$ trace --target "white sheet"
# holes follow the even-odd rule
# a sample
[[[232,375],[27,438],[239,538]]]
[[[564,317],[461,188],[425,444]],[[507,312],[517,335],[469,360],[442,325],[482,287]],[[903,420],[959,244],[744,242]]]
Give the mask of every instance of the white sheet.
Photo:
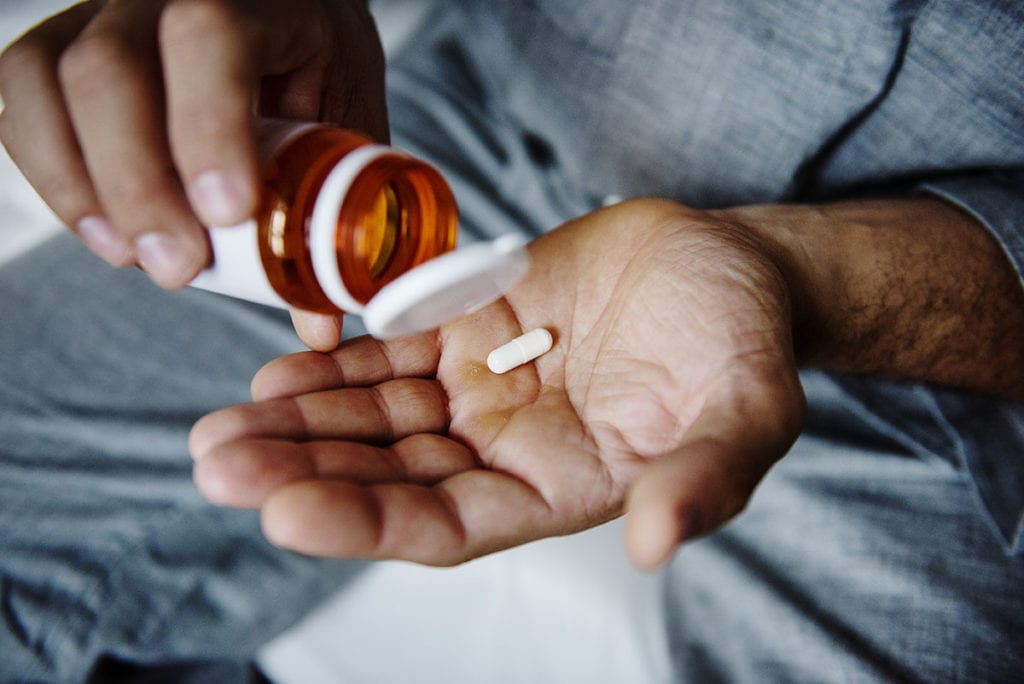
[[[270,677],[281,684],[396,683],[480,684],[503,683],[541,684],[545,683],[634,684],[669,681],[668,652],[663,631],[657,577],[638,572],[627,564],[621,544],[621,523],[615,522],[579,535],[539,542],[448,569],[426,568],[403,563],[379,563],[313,615],[264,649],[261,663]]]

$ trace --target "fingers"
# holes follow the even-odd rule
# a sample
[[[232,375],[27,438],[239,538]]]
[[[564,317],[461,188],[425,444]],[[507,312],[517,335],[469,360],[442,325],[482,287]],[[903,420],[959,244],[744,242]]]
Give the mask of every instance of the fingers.
[[[664,565],[681,542],[713,531],[738,514],[745,506],[755,487],[775,461],[783,456],[797,436],[803,416],[804,402],[798,380],[792,372],[774,375],[772,382],[745,384],[742,394],[708,404],[679,447],[648,466],[628,494],[625,533],[626,550],[633,563],[643,569],[654,570]]]
[[[289,81],[300,80],[294,73],[312,70],[316,75],[324,54],[335,48],[323,28],[322,6],[311,2],[233,3],[216,0],[177,0],[169,2],[159,21],[159,42],[167,97],[170,141],[174,160],[193,207],[206,226],[226,226],[241,222],[253,213],[258,197],[259,164],[253,118],[259,81],[263,75],[289,74]],[[301,118],[315,119],[319,111],[319,82],[304,90],[306,105]]]
[[[305,94],[315,115],[320,85],[315,75],[333,46],[320,2],[266,2],[254,6],[219,0],[169,0],[140,3],[127,0],[85,2],[47,21],[13,45],[0,60],[0,91],[8,108],[0,119],[0,135],[14,160],[51,208],[97,255],[118,267],[138,262],[162,287],[179,287],[189,282],[210,258],[204,226],[238,223],[252,214],[258,193],[258,167],[253,118],[260,77],[270,73],[285,78],[292,69],[313,73],[305,78],[317,86]]]
[[[189,444],[191,453],[199,460],[216,446],[232,441],[264,437],[296,440],[339,439],[388,444],[416,433],[441,433],[448,426],[447,401],[441,388],[436,382],[418,379],[400,379],[383,383],[375,387],[342,389],[229,407],[208,415],[197,422],[190,435]]]
[[[328,352],[338,347],[341,339],[342,325],[342,317],[314,313],[297,310],[291,310],[291,316],[292,322],[297,334],[304,344],[314,351]]]
[[[514,477],[490,470],[470,469],[430,487],[403,483],[388,483],[364,486],[348,481],[300,481],[277,490],[263,503],[262,514],[264,533],[273,543],[303,553],[321,556],[347,558],[401,559],[432,565],[452,565],[544,536],[567,532],[556,525],[557,518],[537,491]]]
[[[514,476],[479,468],[473,453],[464,445],[445,436],[418,433],[382,448],[350,441],[324,440],[297,443],[275,439],[249,439],[215,445],[197,457],[194,476],[198,488],[213,504],[262,509],[265,534],[276,544],[302,553],[331,557],[400,558],[433,565],[449,565],[544,536],[568,532],[539,492]]]
[[[402,377],[434,377],[441,352],[435,336],[426,334],[384,342],[367,336],[348,340],[331,353],[304,352],[275,359],[262,368],[252,380],[252,396],[257,401],[293,396],[335,388],[366,386]]]
[[[120,267],[138,261],[163,286],[182,286],[206,262],[206,238],[185,199],[170,160],[164,131],[163,96],[153,29],[161,3],[96,2],[79,5],[41,25],[9,48],[0,62],[0,84],[6,106],[2,131],[6,147],[29,181],[63,221],[74,228],[94,253]]]
[[[750,465],[740,457],[734,444],[712,439],[704,439],[686,443],[671,455],[662,458],[650,466],[631,490],[628,498],[626,528],[626,550],[632,562],[641,569],[654,570],[665,564],[680,544],[712,530],[741,511],[755,483],[768,467],[751,472]],[[730,475],[739,477],[742,481],[729,481]],[[756,463],[763,464],[766,459],[758,458]]]
[[[200,219],[208,226],[229,226],[243,221],[254,212],[257,199],[258,165],[253,116],[253,95],[259,72],[257,37],[241,15],[224,3],[199,0],[186,0],[169,3],[159,21],[159,42],[166,91],[170,148],[188,196]]]
[[[216,504],[245,508],[258,508],[275,491],[291,483],[317,479],[341,479],[360,484],[407,481],[412,483],[431,484],[473,467],[476,461],[469,449],[462,444],[434,434],[414,434],[387,447],[377,447],[357,442],[323,440],[299,443],[285,440],[255,439],[229,443],[212,449],[196,462],[193,475],[198,488],[207,499]]]
[[[193,278],[209,259],[205,233],[186,200],[171,159],[165,132],[164,101],[160,76],[160,65],[153,33],[159,6],[154,3],[110,3],[96,15],[59,59],[58,72],[65,100],[92,184],[103,208],[104,216],[121,240],[131,247],[135,260],[160,286],[181,287]]]
[[[92,185],[64,100],[56,69],[56,63],[63,49],[100,9],[101,3],[86,3],[75,6],[56,16],[44,25],[29,32],[5,50],[0,60],[0,92],[4,105],[0,121],[0,136],[7,151],[30,183],[63,223],[75,228],[91,249],[110,263],[125,264],[132,260],[130,247],[104,218],[100,203]]]

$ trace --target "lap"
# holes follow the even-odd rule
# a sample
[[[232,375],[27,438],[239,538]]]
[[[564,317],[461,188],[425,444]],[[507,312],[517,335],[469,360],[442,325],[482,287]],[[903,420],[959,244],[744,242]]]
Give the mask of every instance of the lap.
[[[276,549],[261,537],[257,513],[216,508],[200,499],[193,485],[186,437],[194,421],[211,409],[248,399],[248,381],[259,366],[275,356],[299,348],[285,314],[195,291],[164,292],[139,272],[114,270],[94,259],[70,236],[59,236],[0,269],[0,348],[4,353],[0,366],[0,559],[5,610],[0,639],[0,679],[79,680],[101,656],[138,663],[246,658],[359,568],[354,564],[312,560]]]
[[[856,418],[843,393],[824,376],[805,375],[810,411],[807,428],[791,452],[765,479],[742,516],[716,536],[687,547],[679,554],[666,577],[667,625],[678,670],[709,681],[1010,681],[1024,668],[1018,639],[1024,627],[1024,557],[1009,554],[977,506],[965,473],[954,463],[915,456]]]

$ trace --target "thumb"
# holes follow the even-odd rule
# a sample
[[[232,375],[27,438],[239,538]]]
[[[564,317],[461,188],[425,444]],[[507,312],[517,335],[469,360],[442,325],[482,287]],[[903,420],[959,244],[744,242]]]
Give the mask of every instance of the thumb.
[[[679,446],[647,467],[629,492],[626,503],[625,544],[627,553],[634,565],[645,570],[656,570],[668,561],[679,544],[695,537],[712,532],[742,511],[756,486],[773,464],[787,452],[798,434],[804,411],[804,397],[794,373],[789,382],[761,387],[756,396],[747,387],[741,400],[724,401],[705,407]]]

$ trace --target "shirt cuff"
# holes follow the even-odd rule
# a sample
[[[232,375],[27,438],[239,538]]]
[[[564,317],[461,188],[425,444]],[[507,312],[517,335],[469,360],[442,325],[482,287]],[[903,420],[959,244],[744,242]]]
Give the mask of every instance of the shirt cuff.
[[[964,210],[988,229],[990,233],[1000,244],[1016,271],[1020,280],[1024,283],[1024,171],[1012,172],[995,172],[979,176],[965,176],[937,179],[920,184],[918,188],[921,193],[939,197]]]

